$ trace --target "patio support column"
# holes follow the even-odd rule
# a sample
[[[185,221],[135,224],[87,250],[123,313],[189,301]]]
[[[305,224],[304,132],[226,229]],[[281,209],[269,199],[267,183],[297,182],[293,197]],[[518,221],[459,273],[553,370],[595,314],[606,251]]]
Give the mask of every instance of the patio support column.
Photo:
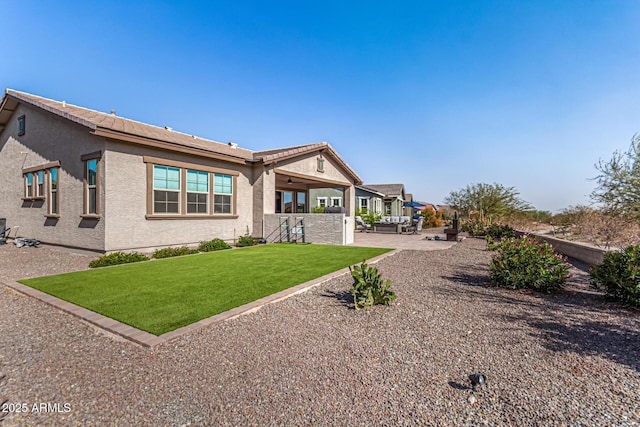
[[[353,185],[348,187],[343,187],[344,206],[346,209],[346,216],[354,216],[355,212],[355,189]]]

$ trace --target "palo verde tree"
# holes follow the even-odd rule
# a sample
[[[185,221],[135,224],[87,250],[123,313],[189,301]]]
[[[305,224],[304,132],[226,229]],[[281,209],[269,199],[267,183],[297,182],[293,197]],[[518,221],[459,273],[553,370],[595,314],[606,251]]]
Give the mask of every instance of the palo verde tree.
[[[517,211],[523,211],[532,209],[531,205],[519,197],[519,192],[513,187],[506,187],[497,183],[491,184],[478,183],[469,185],[465,188],[456,191],[452,191],[443,201],[452,206],[468,218],[477,215],[477,219],[482,220],[485,218],[494,219],[503,218]]]
[[[640,221],[640,135],[636,134],[632,139],[631,145],[626,152],[615,151],[612,158],[606,162],[600,159],[595,166],[600,173],[595,179],[598,185],[591,195],[593,201],[602,205],[604,212],[636,221]]]

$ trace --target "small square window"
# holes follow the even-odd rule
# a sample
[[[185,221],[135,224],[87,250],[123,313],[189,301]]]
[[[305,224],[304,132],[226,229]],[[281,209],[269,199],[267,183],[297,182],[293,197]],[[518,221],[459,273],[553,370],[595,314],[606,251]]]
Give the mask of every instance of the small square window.
[[[20,136],[25,134],[25,129],[26,131],[25,124],[25,116],[23,115],[18,118],[18,135]]]

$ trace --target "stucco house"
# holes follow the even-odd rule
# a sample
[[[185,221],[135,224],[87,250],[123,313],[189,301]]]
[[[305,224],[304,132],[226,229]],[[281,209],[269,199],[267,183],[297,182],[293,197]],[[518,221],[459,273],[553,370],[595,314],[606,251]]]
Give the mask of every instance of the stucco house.
[[[362,212],[372,212],[383,216],[383,207],[385,194],[362,185],[356,185],[355,187],[357,208]]]
[[[382,210],[381,214],[387,216],[402,216],[404,213],[403,208],[406,198],[404,184],[359,184],[355,192],[362,195],[365,190],[382,196]],[[361,200],[360,203],[364,203]]]
[[[306,241],[317,243],[350,244],[353,240],[353,218],[355,210],[355,185],[361,184],[361,179],[327,142],[253,152],[231,143],[225,144],[120,117],[113,112],[109,114],[13,90],[7,89],[0,102],[0,217],[7,218],[7,226],[19,226],[19,235],[36,238],[46,243],[108,252],[122,250],[151,250],[158,247],[191,244],[217,237],[229,241],[247,233],[255,237],[274,241],[282,238],[283,223],[303,225]],[[309,190],[317,188],[338,188],[342,190],[345,214],[310,215]]]

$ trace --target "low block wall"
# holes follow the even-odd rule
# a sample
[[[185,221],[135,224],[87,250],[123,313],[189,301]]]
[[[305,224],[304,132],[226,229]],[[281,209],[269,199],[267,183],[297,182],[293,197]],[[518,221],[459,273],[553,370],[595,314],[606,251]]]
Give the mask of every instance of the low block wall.
[[[301,217],[304,221],[304,226],[305,242],[310,243],[343,245],[353,243],[354,237],[354,219],[343,214],[325,214],[268,214],[263,216],[263,236],[269,243],[280,242],[280,224],[282,218],[288,218],[290,226],[290,233],[292,237],[295,232],[301,230],[294,230],[294,226]]]
[[[565,256],[569,257],[591,264],[603,264],[604,254],[607,250],[583,243],[574,242],[545,235],[530,233],[530,235],[535,236],[545,241],[554,248],[555,251]]]

